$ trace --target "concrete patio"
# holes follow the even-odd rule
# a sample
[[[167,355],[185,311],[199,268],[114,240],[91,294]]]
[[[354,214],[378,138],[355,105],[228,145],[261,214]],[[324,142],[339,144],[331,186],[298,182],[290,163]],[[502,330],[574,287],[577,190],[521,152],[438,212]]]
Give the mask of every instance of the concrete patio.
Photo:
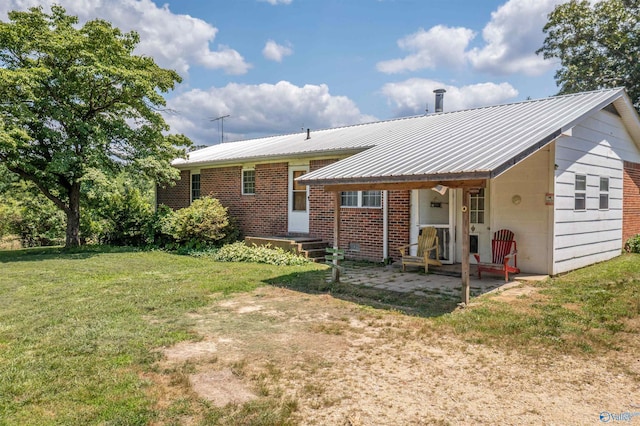
[[[461,295],[462,285],[460,271],[460,265],[444,265],[440,267],[429,267],[429,274],[425,274],[421,268],[408,268],[406,272],[402,272],[401,265],[396,263],[386,266],[360,263],[347,261],[342,264],[343,268],[340,282],[383,290],[424,296],[437,294],[457,297]],[[482,280],[478,279],[476,266],[471,264],[470,277],[470,293],[473,298],[483,294],[508,288],[518,285],[523,281],[545,280],[547,276],[524,274],[509,276],[510,281],[506,283],[503,276],[497,275],[483,274]],[[330,272],[327,278],[330,279]]]

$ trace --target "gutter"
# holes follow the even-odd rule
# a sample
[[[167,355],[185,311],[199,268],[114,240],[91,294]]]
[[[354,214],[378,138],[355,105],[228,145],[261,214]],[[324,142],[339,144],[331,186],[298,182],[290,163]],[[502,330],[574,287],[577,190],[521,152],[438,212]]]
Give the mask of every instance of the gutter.
[[[255,162],[272,162],[282,160],[339,155],[344,155],[348,156],[357,154],[373,147],[371,146],[366,146],[361,148],[353,148],[337,150],[325,150],[309,151],[287,154],[276,154],[256,156],[239,157],[216,161],[217,160],[206,160],[196,161],[184,160],[178,163],[171,162],[171,165],[181,170],[187,170],[196,167],[204,167],[208,166],[212,167],[225,166]]]

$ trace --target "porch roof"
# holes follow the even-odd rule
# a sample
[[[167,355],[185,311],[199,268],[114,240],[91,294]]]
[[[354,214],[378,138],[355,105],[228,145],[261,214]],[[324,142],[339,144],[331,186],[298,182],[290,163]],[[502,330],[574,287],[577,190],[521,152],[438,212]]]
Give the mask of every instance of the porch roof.
[[[613,104],[636,143],[640,144],[640,119],[624,89],[618,88],[551,97],[542,99],[411,118],[379,129],[373,147],[298,178],[299,183],[324,185],[327,190],[345,190],[349,188],[391,189],[421,182],[431,186],[440,183],[451,186],[473,186],[480,180],[496,177],[563,134],[595,112]]]

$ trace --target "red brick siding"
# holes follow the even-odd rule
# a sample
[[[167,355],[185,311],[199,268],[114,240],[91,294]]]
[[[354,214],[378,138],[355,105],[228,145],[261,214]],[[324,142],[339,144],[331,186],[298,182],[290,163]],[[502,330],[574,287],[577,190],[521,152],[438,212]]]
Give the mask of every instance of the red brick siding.
[[[629,238],[640,233],[640,164],[624,161],[623,193],[623,243]]]
[[[395,261],[400,259],[398,248],[403,245],[409,244],[410,240],[410,191],[389,191],[388,227],[389,227],[388,235],[389,245],[389,254]]]
[[[163,204],[175,210],[189,206],[190,202],[190,173],[187,169],[180,172],[180,178],[173,187],[168,185],[164,187],[158,186],[157,189],[157,204],[159,205]]]
[[[333,197],[333,193],[324,191],[323,186],[310,186],[309,193],[309,212],[310,210],[309,226],[310,236],[321,238],[331,242],[333,241],[333,233],[334,221],[333,208],[334,204]],[[337,161],[337,159],[323,160],[310,161],[310,171],[312,172],[318,169],[326,166]]]
[[[383,257],[383,208],[341,208],[340,240],[339,247],[345,249],[347,258],[380,261]],[[409,239],[410,208],[409,201],[409,191],[389,191],[389,256],[397,258],[397,247],[408,243]],[[333,217],[334,195],[330,192],[325,192],[322,186],[311,186],[310,191],[310,235],[320,237],[332,243],[333,239],[334,215]],[[310,170],[313,171],[332,163],[338,160],[310,161]],[[349,250],[350,245],[359,247],[359,251]]]
[[[285,235],[288,229],[288,163],[256,165],[256,195],[242,195],[241,190],[242,168],[238,166],[201,169],[201,195],[217,197],[237,221],[244,235],[262,236]],[[383,208],[341,208],[341,233],[340,248],[346,249],[348,258],[380,261],[383,257]],[[309,235],[333,242],[334,210],[333,192],[325,192],[322,186],[311,186],[309,192]],[[389,255],[397,260],[397,247],[409,243],[410,203],[409,191],[389,191]],[[190,199],[190,178],[189,171],[181,171],[181,179],[176,186],[163,189],[158,187],[158,204],[165,204],[172,208],[176,209],[188,206]],[[310,172],[337,161],[337,159],[310,161]],[[348,251],[350,245],[359,245],[359,251]]]
[[[288,163],[274,163],[255,166],[256,184],[256,195],[242,195],[242,170],[241,166],[219,168],[201,169],[201,195],[208,195],[218,198],[224,206],[228,208],[230,215],[236,219],[244,235],[259,236],[268,236],[283,235],[287,233],[288,207],[287,201],[288,187]]]

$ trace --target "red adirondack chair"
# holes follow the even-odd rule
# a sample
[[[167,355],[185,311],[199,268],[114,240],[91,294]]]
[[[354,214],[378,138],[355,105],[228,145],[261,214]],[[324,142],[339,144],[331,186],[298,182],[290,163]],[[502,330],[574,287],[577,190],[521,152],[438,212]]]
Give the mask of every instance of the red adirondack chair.
[[[516,241],[514,239],[514,233],[506,228],[495,232],[492,242],[492,259],[491,263],[481,262],[479,254],[473,254],[477,262],[478,274],[480,280],[482,271],[500,274],[504,273],[505,281],[508,281],[508,276],[509,272],[517,274],[521,272],[517,266],[517,261],[516,257],[517,251]]]

